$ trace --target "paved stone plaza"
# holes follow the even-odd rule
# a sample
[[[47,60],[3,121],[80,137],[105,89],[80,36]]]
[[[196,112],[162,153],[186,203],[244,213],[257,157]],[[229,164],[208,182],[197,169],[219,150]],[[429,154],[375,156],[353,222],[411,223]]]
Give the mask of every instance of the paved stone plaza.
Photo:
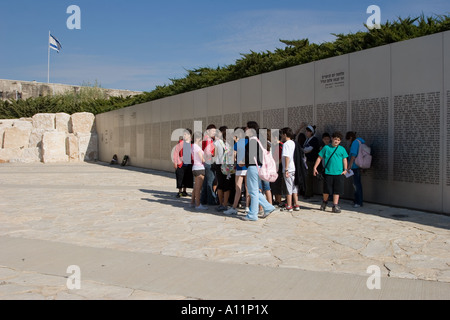
[[[292,213],[276,212],[266,219],[255,222],[242,221],[239,216],[224,216],[212,208],[203,213],[188,208],[190,198],[176,199],[175,178],[173,174],[129,167],[112,167],[103,163],[79,164],[1,164],[0,172],[0,299],[146,299],[169,300],[194,299],[261,299],[450,299],[450,216],[370,204],[361,209],[353,209],[350,201],[342,201],[342,214],[319,211],[320,197],[308,202],[302,202],[302,211]],[[79,266],[81,271],[81,289],[69,290],[67,268],[72,265]],[[367,270],[371,265],[381,268],[381,290],[368,290],[367,283],[370,275]]]

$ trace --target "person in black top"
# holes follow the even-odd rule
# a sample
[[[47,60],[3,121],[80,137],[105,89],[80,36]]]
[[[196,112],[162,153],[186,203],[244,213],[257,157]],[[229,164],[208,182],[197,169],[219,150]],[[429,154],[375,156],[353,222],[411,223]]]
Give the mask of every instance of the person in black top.
[[[319,153],[320,149],[320,143],[319,139],[315,136],[316,132],[316,126],[308,126],[306,129],[306,135],[307,139],[303,146],[303,149],[306,156],[308,171],[306,179],[306,186],[305,199],[313,197],[314,193],[314,174],[313,169]]]

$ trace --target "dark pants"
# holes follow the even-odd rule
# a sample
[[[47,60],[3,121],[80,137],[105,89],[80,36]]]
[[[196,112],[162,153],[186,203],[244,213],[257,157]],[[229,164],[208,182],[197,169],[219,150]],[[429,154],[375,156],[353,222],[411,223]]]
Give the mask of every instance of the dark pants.
[[[306,180],[306,188],[305,197],[309,197],[309,198],[314,196],[314,178],[315,180],[314,173],[314,168],[315,162],[311,162],[309,161],[307,162],[308,168]]]
[[[355,191],[354,196],[354,200],[355,204],[362,206],[363,204],[363,193],[361,177],[361,169],[352,169],[353,173],[354,171],[353,180],[353,186]]]
[[[187,188],[192,189],[193,187],[193,182],[192,165],[188,165],[180,168],[177,168],[176,172],[176,176],[177,188],[180,189]]]
[[[201,193],[201,204],[206,205],[217,205],[217,197],[214,191],[213,186],[215,179],[215,172],[211,165],[209,164],[204,164],[205,170],[205,177]]]

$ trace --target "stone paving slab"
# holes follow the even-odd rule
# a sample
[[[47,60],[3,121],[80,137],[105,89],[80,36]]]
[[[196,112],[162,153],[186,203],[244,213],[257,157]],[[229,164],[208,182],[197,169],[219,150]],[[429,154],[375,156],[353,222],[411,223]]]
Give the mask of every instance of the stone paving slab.
[[[436,296],[437,291],[443,299],[450,299],[450,217],[417,211],[371,204],[357,210],[353,209],[348,201],[342,201],[343,213],[319,212],[319,197],[309,202],[302,202],[302,211],[292,213],[277,212],[257,222],[245,222],[236,217],[229,217],[219,214],[212,208],[205,212],[198,212],[188,208],[189,199],[176,199],[175,179],[173,174],[129,167],[112,167],[102,163],[84,164],[1,164],[0,169],[0,241],[11,239],[18,241],[42,241],[48,245],[72,246],[86,250],[110,250],[116,254],[141,254],[159,258],[174,258],[206,268],[203,263],[210,263],[218,270],[243,267],[264,268],[263,275],[285,271],[301,277],[301,273],[315,274],[321,285],[330,279],[347,283],[354,281],[360,296],[370,299],[396,298],[386,290],[376,295],[368,295],[365,283],[368,277],[367,268],[372,265],[379,266],[387,288],[400,281],[400,287],[412,289],[400,292],[397,296],[423,299]],[[100,297],[107,299],[191,299],[220,298],[213,289],[189,290],[164,290],[164,285],[141,288],[96,277],[85,280],[100,292],[81,295],[61,286],[24,286],[20,279],[27,276],[50,278],[65,279],[65,274],[46,273],[45,268],[21,268],[0,254],[0,299],[23,299],[27,297],[39,299],[96,299]],[[299,291],[292,295],[285,289],[285,299],[308,298]],[[318,291],[310,289],[308,297],[324,298]],[[345,295],[350,300],[359,296]],[[340,297],[338,292],[328,297]],[[49,258],[47,268],[53,264]],[[162,283],[169,287],[166,278]],[[166,262],[160,266],[171,266]]]

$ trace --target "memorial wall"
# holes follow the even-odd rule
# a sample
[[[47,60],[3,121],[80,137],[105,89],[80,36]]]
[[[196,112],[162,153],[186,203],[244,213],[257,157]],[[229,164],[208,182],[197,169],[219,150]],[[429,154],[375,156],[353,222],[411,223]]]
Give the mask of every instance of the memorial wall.
[[[340,131],[345,134],[348,130],[355,131],[372,147],[374,159],[373,168],[363,174],[365,201],[450,214],[450,31],[281,70],[183,94],[99,115],[96,120],[99,137],[100,160],[109,162],[113,155],[130,155],[132,165],[160,170],[173,171],[170,155],[178,137],[177,128],[194,128],[194,121],[202,121],[195,129],[204,131],[209,124],[226,125],[231,128],[245,125],[248,120],[257,120],[263,128],[278,129],[288,126],[296,130],[304,122],[318,126],[318,137],[324,132]],[[346,197],[352,198],[352,184],[347,180]]]

